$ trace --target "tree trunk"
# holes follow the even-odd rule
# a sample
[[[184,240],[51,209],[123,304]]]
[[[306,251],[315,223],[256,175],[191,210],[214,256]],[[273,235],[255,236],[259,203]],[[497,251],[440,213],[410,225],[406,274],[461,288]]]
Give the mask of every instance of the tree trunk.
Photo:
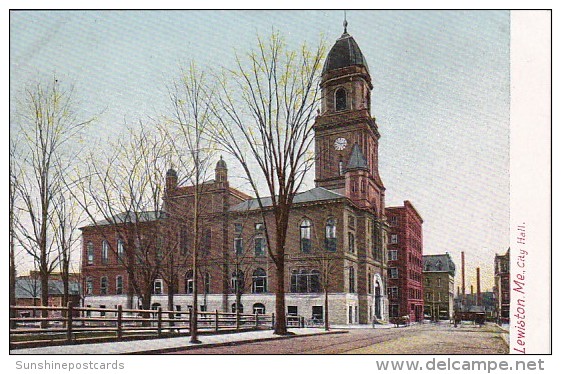
[[[276,295],[275,306],[275,321],[274,334],[281,335],[287,335],[285,304],[284,276],[284,260],[280,263],[276,265],[276,279],[277,283],[275,297]]]
[[[41,280],[40,278],[41,286],[41,306],[45,306],[44,307],[48,306],[49,287],[48,286],[48,274],[45,270],[41,269]],[[47,318],[48,316],[48,311],[46,310],[42,310],[41,315],[42,318]],[[42,320],[41,323],[41,328],[46,328],[47,326],[47,321]]]
[[[325,287],[324,296],[324,325],[325,331],[328,331],[329,329],[329,308],[328,289],[329,288]]]
[[[17,301],[16,298],[16,279],[17,275],[15,261],[15,244],[12,236],[10,237],[9,270],[9,300],[10,306],[15,306]],[[10,308],[10,318],[16,318],[16,311]],[[10,321],[10,328],[15,328],[15,321]]]

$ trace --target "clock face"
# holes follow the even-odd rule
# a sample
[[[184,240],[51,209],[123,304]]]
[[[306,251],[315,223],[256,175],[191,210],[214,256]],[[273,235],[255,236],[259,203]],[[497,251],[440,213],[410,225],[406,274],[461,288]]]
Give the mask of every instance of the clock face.
[[[336,150],[340,151],[345,149],[347,144],[347,140],[346,139],[341,137],[342,138],[337,138],[335,141],[334,146]]]

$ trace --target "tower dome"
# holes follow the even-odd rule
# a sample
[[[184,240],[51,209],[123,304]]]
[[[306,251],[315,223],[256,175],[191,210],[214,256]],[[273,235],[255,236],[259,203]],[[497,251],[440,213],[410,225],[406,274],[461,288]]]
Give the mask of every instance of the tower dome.
[[[227,169],[227,167],[226,163],[223,159],[221,155],[219,160],[216,165],[216,169]]]
[[[345,20],[344,27],[344,32],[331,49],[326,58],[323,69],[322,74],[324,74],[329,71],[355,65],[362,65],[368,70],[368,66],[366,60],[361,51],[358,45],[352,36],[347,33],[347,23]]]

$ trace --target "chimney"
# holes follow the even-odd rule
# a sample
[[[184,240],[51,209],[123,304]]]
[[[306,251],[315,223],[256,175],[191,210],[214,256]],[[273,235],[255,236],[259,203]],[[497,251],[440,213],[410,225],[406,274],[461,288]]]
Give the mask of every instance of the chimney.
[[[478,267],[477,266],[476,273],[477,282],[476,280],[477,290],[477,292],[476,305],[481,306],[482,304],[481,295],[481,291],[480,272],[480,268]]]

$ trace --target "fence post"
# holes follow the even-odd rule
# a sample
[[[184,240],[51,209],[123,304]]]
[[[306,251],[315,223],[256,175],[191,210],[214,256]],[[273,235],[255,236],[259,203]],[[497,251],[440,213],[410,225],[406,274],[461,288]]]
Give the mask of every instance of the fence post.
[[[122,305],[118,305],[117,310],[117,338],[120,339],[122,338],[122,312]]]
[[[162,308],[160,307],[158,307],[157,314],[157,333],[158,337],[161,337],[162,333]]]
[[[259,314],[257,313],[255,313],[255,328],[258,328],[259,322]]]
[[[72,303],[70,300],[67,304],[67,328],[66,337],[68,342],[71,342],[72,340],[73,314],[73,308]]]
[[[236,308],[236,311],[235,318],[236,316],[235,325],[236,330],[239,330],[240,326],[240,319],[239,308]]]
[[[219,330],[219,316],[217,308],[215,311],[215,332],[218,332]]]
[[[272,313],[271,318],[271,328],[274,329],[275,327],[275,313]]]

